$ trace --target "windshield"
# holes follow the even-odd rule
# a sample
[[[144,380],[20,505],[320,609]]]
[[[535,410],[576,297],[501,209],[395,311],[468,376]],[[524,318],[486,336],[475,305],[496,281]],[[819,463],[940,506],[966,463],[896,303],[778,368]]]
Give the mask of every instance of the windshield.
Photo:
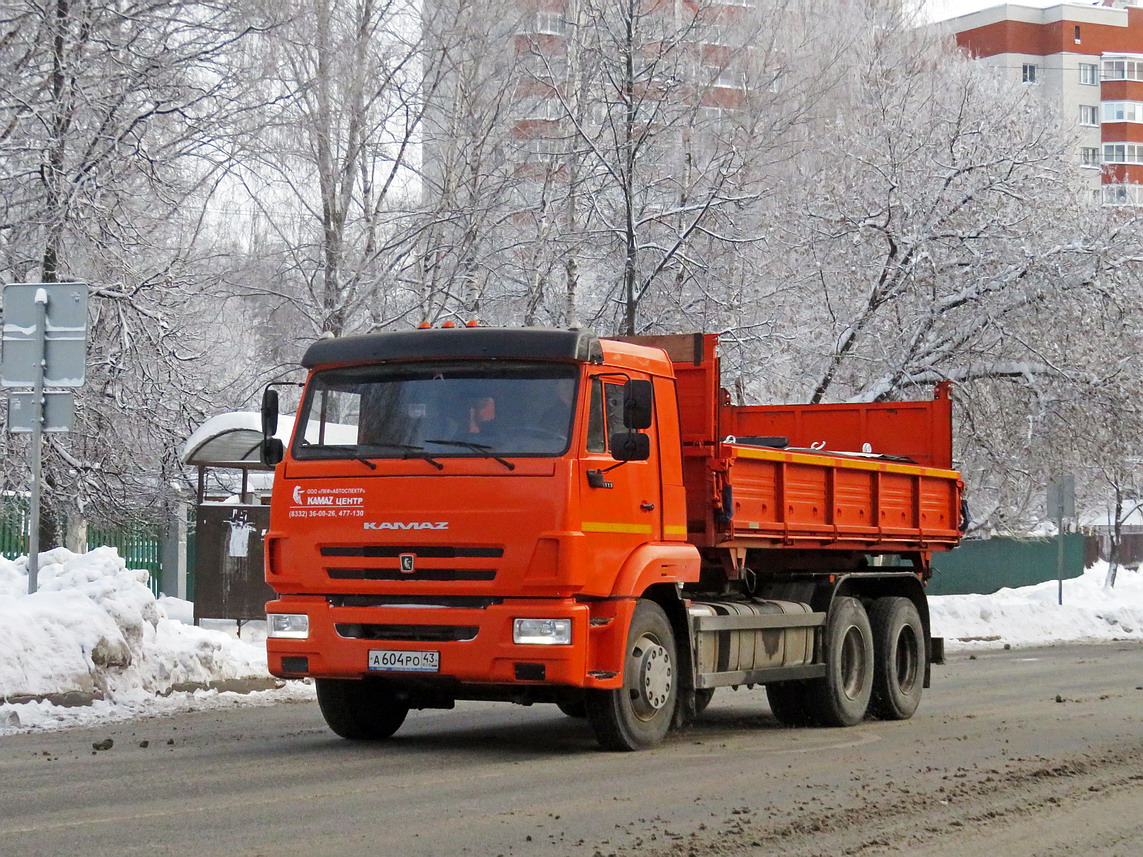
[[[302,427],[295,438],[293,453],[296,458],[417,458],[525,456],[557,456],[568,450],[578,369],[574,364],[499,362],[425,363],[345,368],[316,372],[310,382],[302,408]]]

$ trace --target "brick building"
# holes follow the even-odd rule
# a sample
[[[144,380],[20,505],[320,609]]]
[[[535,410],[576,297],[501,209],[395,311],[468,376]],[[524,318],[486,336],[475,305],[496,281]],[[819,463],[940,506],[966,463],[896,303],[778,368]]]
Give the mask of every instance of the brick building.
[[[1111,204],[1143,204],[1143,9],[1135,7],[1137,0],[1107,0],[1099,5],[1063,4],[1041,8],[1006,3],[952,19],[945,24],[952,29],[958,45],[985,63],[1003,68],[1015,79],[1038,88],[1044,97],[1058,104],[1065,122],[1074,123],[1078,140],[1075,155],[1079,162],[1090,169],[1093,198]]]

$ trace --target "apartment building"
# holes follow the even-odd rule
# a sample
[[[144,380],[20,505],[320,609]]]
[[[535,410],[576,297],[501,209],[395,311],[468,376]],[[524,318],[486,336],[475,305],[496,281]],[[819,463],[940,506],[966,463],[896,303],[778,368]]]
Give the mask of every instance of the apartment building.
[[[983,62],[1005,69],[1015,80],[1037,87],[1044,97],[1058,104],[1065,121],[1074,122],[1078,139],[1075,155],[1079,162],[1090,170],[1093,198],[1109,204],[1143,204],[1143,9],[1137,8],[1137,0],[1105,0],[1097,5],[1063,4],[1040,8],[1006,3],[952,19],[945,24],[953,30],[958,45]]]

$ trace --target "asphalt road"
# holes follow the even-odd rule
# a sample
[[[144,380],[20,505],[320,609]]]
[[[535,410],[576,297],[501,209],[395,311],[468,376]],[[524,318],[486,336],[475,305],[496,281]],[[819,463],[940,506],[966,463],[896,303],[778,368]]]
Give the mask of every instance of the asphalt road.
[[[901,723],[868,722],[850,729],[785,729],[771,719],[762,690],[719,691],[701,722],[651,751],[629,755],[599,752],[586,724],[562,716],[555,708],[462,703],[452,712],[415,712],[392,740],[371,746],[346,742],[327,732],[315,704],[295,704],[133,721],[104,727],[0,738],[0,855],[274,855],[433,857],[473,855],[658,857],[662,855],[908,855],[960,857],[1136,857],[1143,852],[1143,646],[1120,643],[950,655],[912,720]],[[111,749],[92,749],[110,738]]]

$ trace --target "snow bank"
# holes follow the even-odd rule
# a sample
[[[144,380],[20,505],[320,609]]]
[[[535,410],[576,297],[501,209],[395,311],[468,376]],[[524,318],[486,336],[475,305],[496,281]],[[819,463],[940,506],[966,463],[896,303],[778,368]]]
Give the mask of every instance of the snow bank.
[[[932,597],[930,601],[933,635],[945,637],[948,650],[975,645],[1024,645],[1128,639],[1143,640],[1143,572],[1119,568],[1115,588],[1109,589],[1105,585],[1108,569],[1106,562],[1098,562],[1079,577],[1063,581],[1063,605],[1058,604],[1059,586],[1056,580],[1018,589],[1004,589],[989,595],[953,595]]]
[[[193,626],[193,605],[180,599],[154,597],[147,586],[147,573],[128,569],[113,548],[97,548],[82,556],[59,548],[41,555],[38,593],[27,595],[26,561],[0,561],[0,735],[40,728],[56,728],[191,710],[313,699],[313,685],[293,681],[278,689],[241,694],[203,687],[224,681],[247,681],[271,687],[262,641],[240,640],[226,631]],[[1106,565],[1102,562],[1078,578],[1064,582],[1064,605],[1058,606],[1056,582],[984,595],[937,596],[930,599],[934,635],[946,637],[946,649],[1127,639],[1143,641],[1143,573],[1121,569],[1115,589],[1105,589]]]
[[[77,703],[96,702],[93,710],[134,712],[176,689],[239,681],[257,682],[270,687],[264,647],[191,624],[190,604],[176,599],[155,599],[147,584],[147,572],[128,569],[114,548],[100,547],[80,556],[61,548],[41,554],[37,592],[28,596],[26,560],[0,560],[0,732],[28,725],[44,725],[68,719],[60,709]],[[182,692],[181,704],[188,705],[190,693]]]

